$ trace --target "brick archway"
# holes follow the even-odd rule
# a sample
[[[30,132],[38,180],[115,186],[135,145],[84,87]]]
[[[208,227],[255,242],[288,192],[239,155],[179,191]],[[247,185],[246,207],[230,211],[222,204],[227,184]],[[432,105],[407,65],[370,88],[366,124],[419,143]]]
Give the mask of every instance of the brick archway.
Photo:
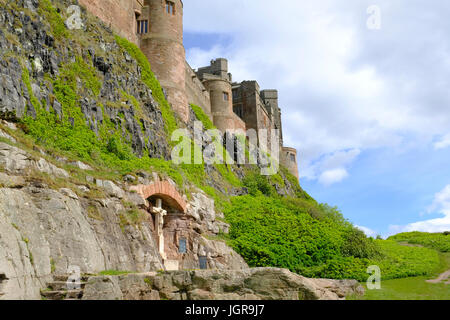
[[[153,196],[157,196],[169,204],[174,208],[182,212],[182,213],[186,213],[187,206],[186,202],[174,186],[168,181],[160,181],[147,185],[140,185],[131,187],[130,190],[135,191],[142,197],[147,200],[149,198]]]

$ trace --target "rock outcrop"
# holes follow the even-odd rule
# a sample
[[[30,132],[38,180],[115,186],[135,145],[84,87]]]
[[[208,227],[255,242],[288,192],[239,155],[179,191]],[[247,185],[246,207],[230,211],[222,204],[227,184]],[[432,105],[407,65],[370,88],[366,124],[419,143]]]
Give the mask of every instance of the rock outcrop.
[[[269,268],[256,268],[237,271],[204,270],[156,273],[148,274],[134,274],[118,276],[102,276],[89,278],[84,289],[83,299],[88,300],[100,299],[105,300],[341,300],[350,295],[362,295],[364,290],[357,281],[342,281],[318,279],[308,279],[283,269]]]
[[[0,141],[0,174],[0,299],[40,299],[40,289],[45,288],[55,275],[66,274],[70,266],[76,266],[84,274],[96,274],[105,270],[126,270],[136,272],[148,272],[165,269],[155,242],[153,223],[148,212],[140,209],[148,218],[133,224],[122,220],[130,203],[138,208],[145,207],[145,200],[134,193],[128,191],[129,186],[116,182],[94,179],[88,175],[86,183],[104,190],[105,198],[94,198],[88,194],[90,189],[84,185],[51,188],[38,177],[45,173],[51,181],[57,178],[70,178],[67,171],[44,159],[48,155],[40,152],[41,158],[19,148]],[[189,205],[189,214],[194,216],[195,224],[201,232],[192,231],[195,235],[191,252],[193,257],[200,254],[208,257],[208,267],[222,269],[238,269],[249,268],[244,260],[223,242],[203,237],[216,235],[226,224],[217,220],[213,201],[201,193],[195,193]],[[155,179],[159,179],[157,174],[147,174]],[[78,164],[72,164],[77,168],[86,166]]]
[[[49,110],[49,106],[62,119],[62,103],[55,98],[53,85],[45,76],[50,76],[55,80],[60,74],[62,68],[75,61],[74,56],[90,58],[94,67],[102,73],[102,84],[99,96],[84,96],[77,102],[91,129],[98,134],[100,124],[108,117],[113,124],[123,129],[123,134],[130,136],[132,148],[136,154],[142,156],[146,147],[150,157],[170,159],[170,152],[164,128],[165,124],[159,106],[152,96],[152,92],[140,79],[141,70],[136,61],[123,53],[112,37],[111,32],[97,22],[93,25],[86,21],[86,28],[82,32],[90,35],[92,40],[87,48],[83,48],[78,42],[67,39],[56,39],[42,17],[37,15],[37,9],[41,2],[18,0],[15,6],[30,9],[26,11],[10,10],[5,4],[0,7],[0,72],[0,118],[11,119],[20,119],[27,115],[35,117],[36,111],[31,101],[32,95],[39,101],[44,101]],[[30,89],[23,80],[24,67],[30,75]],[[133,100],[139,101],[141,113],[137,118]],[[60,0],[59,2],[70,6],[71,1]],[[120,92],[127,92],[126,97]]]

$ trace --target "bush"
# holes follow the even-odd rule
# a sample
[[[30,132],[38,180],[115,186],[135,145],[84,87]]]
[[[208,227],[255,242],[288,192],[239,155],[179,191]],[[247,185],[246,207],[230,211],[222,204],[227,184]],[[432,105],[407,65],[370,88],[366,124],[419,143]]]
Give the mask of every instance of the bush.
[[[248,189],[249,193],[254,196],[264,195],[269,197],[276,195],[276,191],[274,187],[269,182],[267,177],[254,172],[247,174],[243,181],[243,185]]]
[[[232,198],[232,203],[225,212],[227,222],[231,224],[229,243],[247,262],[252,267],[276,267],[285,268],[309,277],[367,280],[369,276],[366,272],[368,266],[377,265],[382,269],[382,279],[389,279],[430,274],[439,264],[439,258],[436,251],[424,248],[402,246],[393,241],[377,240],[367,237],[342,217],[338,210],[327,205],[319,205],[314,200],[273,197],[264,196],[258,188],[255,196],[250,195]]]

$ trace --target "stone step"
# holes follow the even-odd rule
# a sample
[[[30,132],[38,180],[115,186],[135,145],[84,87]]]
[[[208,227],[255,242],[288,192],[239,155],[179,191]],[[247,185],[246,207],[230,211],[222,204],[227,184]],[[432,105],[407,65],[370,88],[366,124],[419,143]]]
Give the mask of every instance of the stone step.
[[[52,281],[54,282],[49,282],[47,286],[50,289],[53,291],[67,291],[68,285],[67,281]],[[80,289],[84,289],[86,282],[81,282],[77,284],[80,286]],[[77,283],[70,284],[74,286],[77,285],[75,284]]]
[[[83,290],[72,290],[70,291],[41,291],[41,296],[42,296],[49,300],[57,300],[74,299],[78,299],[82,298]]]

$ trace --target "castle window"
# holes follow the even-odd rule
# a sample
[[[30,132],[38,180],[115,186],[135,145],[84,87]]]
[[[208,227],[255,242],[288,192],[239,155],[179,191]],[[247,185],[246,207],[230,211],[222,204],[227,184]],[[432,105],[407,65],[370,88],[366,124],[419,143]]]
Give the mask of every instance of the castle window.
[[[296,159],[294,154],[290,154],[291,160],[292,162],[296,162]]]
[[[223,92],[223,97],[224,101],[229,101],[229,93],[227,92]]]
[[[185,238],[181,238],[179,241],[179,253],[183,254],[187,253],[187,243]]]
[[[243,119],[243,107],[240,103],[239,105],[235,105],[233,108],[234,113],[242,119]]]
[[[170,14],[174,15],[175,13],[175,3],[170,1],[166,1],[166,11],[169,15]]]
[[[139,34],[143,34],[148,33],[148,20],[139,20],[137,26],[137,33]]]

